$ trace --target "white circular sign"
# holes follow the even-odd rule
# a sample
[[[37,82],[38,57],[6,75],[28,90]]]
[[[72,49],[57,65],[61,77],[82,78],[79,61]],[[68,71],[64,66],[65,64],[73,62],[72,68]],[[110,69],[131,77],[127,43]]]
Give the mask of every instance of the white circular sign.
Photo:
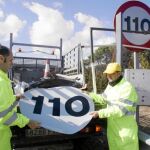
[[[148,6],[141,2],[137,1],[129,1],[120,6],[120,7],[117,11],[116,15],[121,12],[122,14],[122,28],[123,30],[139,32],[150,32],[150,9]],[[135,46],[146,47],[150,47],[150,34],[132,33],[123,32],[123,44],[128,45]],[[134,51],[138,51],[141,49],[129,48],[129,49]]]
[[[46,128],[50,130],[58,132],[67,134],[71,134],[75,133],[79,131],[87,125],[92,118],[92,117],[89,113],[89,112],[94,111],[94,104],[92,100],[87,96],[89,95],[84,94],[78,89],[73,87],[65,86],[63,87],[57,87],[46,89],[42,88],[38,88],[34,89],[28,91],[24,94],[27,99],[23,99],[19,102],[20,110],[21,108],[21,113],[33,120],[40,122],[42,127]]]

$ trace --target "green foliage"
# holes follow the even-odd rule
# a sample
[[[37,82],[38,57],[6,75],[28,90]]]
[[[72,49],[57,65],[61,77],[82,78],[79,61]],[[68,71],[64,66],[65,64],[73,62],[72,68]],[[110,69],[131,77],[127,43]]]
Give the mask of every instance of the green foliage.
[[[107,76],[102,73],[104,71],[96,71],[96,82],[97,86],[96,84],[97,88],[97,92],[99,93],[103,92],[103,91],[106,87],[108,82],[106,77]],[[90,92],[92,92],[93,88],[93,84],[92,77],[91,68],[89,67],[90,68],[86,68],[85,71],[85,79],[88,86],[86,87],[89,89],[86,89]]]
[[[102,91],[106,88],[107,82],[108,82],[106,77],[103,73],[104,69],[106,68],[106,64],[111,63],[109,62],[114,62],[115,58],[115,47],[114,45],[112,46],[107,46],[99,47],[96,51],[95,49],[94,58],[96,65],[96,69],[95,67],[96,73],[96,79],[97,89],[98,93],[104,92]],[[125,48],[123,48],[122,53],[123,51],[122,61],[122,65],[123,69],[129,68],[129,69],[133,68],[134,64],[133,59],[133,52],[128,50]],[[91,66],[90,68],[91,57],[90,57],[86,60],[84,60],[85,70],[85,76],[86,82],[88,86],[88,91],[92,91],[93,90],[92,79]],[[139,58],[140,63],[140,67],[144,69],[150,69],[150,51],[143,51],[137,53]]]
[[[139,53],[139,58],[141,66],[141,68],[146,69],[150,69],[150,51],[144,51]]]
[[[94,58],[98,65],[99,64],[105,64],[103,63],[107,64],[107,63],[112,61],[113,57],[113,53],[114,53],[115,46],[102,46],[104,47],[100,47],[95,51],[94,56]]]
[[[105,75],[101,72],[96,72],[96,77],[97,91],[98,93],[102,93],[106,87],[108,82],[106,76],[107,75]]]
[[[107,63],[111,62],[114,58],[113,59],[114,55],[114,50],[115,46],[102,46],[104,47],[99,47],[96,51],[95,49],[94,57],[96,64],[97,64],[95,69],[96,71],[96,80],[97,88],[97,92],[100,93],[106,88],[107,83],[107,79],[106,77],[103,73],[103,72],[105,68]],[[88,86],[88,91],[90,91],[90,93],[93,89],[92,75],[90,65],[90,61],[91,57],[90,57],[86,60],[84,60],[84,66],[86,66],[85,69],[85,80]]]

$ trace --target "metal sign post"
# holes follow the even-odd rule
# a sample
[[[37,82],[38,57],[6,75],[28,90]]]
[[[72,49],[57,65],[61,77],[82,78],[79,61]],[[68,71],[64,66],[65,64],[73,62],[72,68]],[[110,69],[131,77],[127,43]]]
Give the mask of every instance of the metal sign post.
[[[137,52],[144,50],[144,46],[146,50],[147,49],[150,49],[149,45],[150,43],[150,34],[144,34],[144,32],[149,32],[150,30],[150,23],[149,16],[150,10],[148,6],[147,6],[143,3],[136,1],[130,1],[125,3],[118,9],[118,10],[115,17],[115,23],[117,39],[116,43],[117,43],[117,53],[120,55],[117,55],[117,61],[118,63],[121,59],[122,61],[122,56],[120,53],[120,49],[118,47],[122,47],[119,45],[123,45],[120,43],[123,43],[125,47],[126,47],[134,52],[133,54],[134,64],[134,69],[125,69],[125,78],[132,83],[135,87],[139,96],[139,102],[136,108],[136,119],[139,125],[139,107],[143,105],[150,105],[149,97],[150,97],[148,90],[149,88],[147,83],[149,83],[149,75],[150,71],[145,69],[139,69],[139,65],[138,54]],[[150,145],[150,136],[141,131],[139,133],[139,139],[146,143],[146,144]],[[134,33],[123,33],[123,39],[119,36],[122,35],[122,28],[126,29],[130,32],[132,29],[136,32],[143,32],[142,34]],[[145,28],[144,24],[146,24],[148,28]],[[136,15],[135,17],[135,13],[136,11]],[[122,14],[122,15],[119,14],[123,13]],[[120,31],[118,29],[119,27]]]
[[[121,22],[122,18],[122,14],[120,13],[116,15],[116,62],[117,62],[121,65],[123,64],[121,63],[122,61],[122,20]]]

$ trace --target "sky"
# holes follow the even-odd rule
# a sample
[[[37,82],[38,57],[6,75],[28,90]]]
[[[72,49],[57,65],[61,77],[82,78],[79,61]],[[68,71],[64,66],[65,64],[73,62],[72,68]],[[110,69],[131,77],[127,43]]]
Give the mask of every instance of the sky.
[[[38,44],[56,46],[60,46],[60,37],[63,41],[63,55],[80,43],[83,45],[90,45],[90,27],[114,28],[113,23],[115,14],[117,10],[121,5],[128,0],[0,0],[0,43],[9,47],[10,43],[10,33],[13,33],[13,40],[14,42]],[[115,38],[113,34],[104,32],[95,33],[94,40],[94,44],[109,44],[114,42]],[[30,56],[34,55],[37,48],[25,47],[21,48],[23,52],[27,51],[32,53],[27,54],[27,53],[22,54],[18,53],[19,46],[13,46],[13,52],[15,56],[24,55]],[[140,0],[144,3],[150,7],[150,0]],[[54,50],[51,49],[47,50],[39,49],[50,53]],[[36,52],[37,55],[41,56],[45,54],[39,52]],[[56,55],[59,52],[55,49]]]

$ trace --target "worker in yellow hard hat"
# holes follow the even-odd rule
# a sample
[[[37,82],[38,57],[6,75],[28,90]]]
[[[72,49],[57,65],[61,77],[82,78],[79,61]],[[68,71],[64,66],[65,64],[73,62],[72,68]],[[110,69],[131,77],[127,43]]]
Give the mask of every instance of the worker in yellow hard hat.
[[[34,128],[32,129],[39,127],[39,123],[31,120],[25,116],[21,114],[16,112],[16,106],[18,101],[21,96],[15,96],[13,93],[12,87],[11,86],[11,82],[7,75],[8,69],[12,66],[13,62],[13,57],[12,53],[7,47],[0,45],[0,150],[11,150],[11,144],[10,142],[12,134],[10,128],[11,126],[15,126],[16,125],[20,127],[21,128],[27,125],[31,128]]]
[[[107,74],[112,74],[116,72],[121,72],[122,70],[121,66],[120,65],[120,64],[113,62],[115,63],[109,63],[106,68],[104,72],[102,73]]]
[[[107,136],[108,140],[109,150],[139,150],[138,139],[138,129],[136,119],[135,121],[136,106],[138,99],[138,97],[135,88],[123,77],[121,72],[122,70],[121,65],[115,62],[113,63],[109,63],[106,68],[107,69],[103,73],[107,75],[108,83],[108,84],[104,92],[101,94],[90,93],[90,96],[94,101],[95,102],[106,105],[106,107],[101,109],[97,111],[91,112],[91,115],[95,118],[107,118],[108,125],[107,126]]]

